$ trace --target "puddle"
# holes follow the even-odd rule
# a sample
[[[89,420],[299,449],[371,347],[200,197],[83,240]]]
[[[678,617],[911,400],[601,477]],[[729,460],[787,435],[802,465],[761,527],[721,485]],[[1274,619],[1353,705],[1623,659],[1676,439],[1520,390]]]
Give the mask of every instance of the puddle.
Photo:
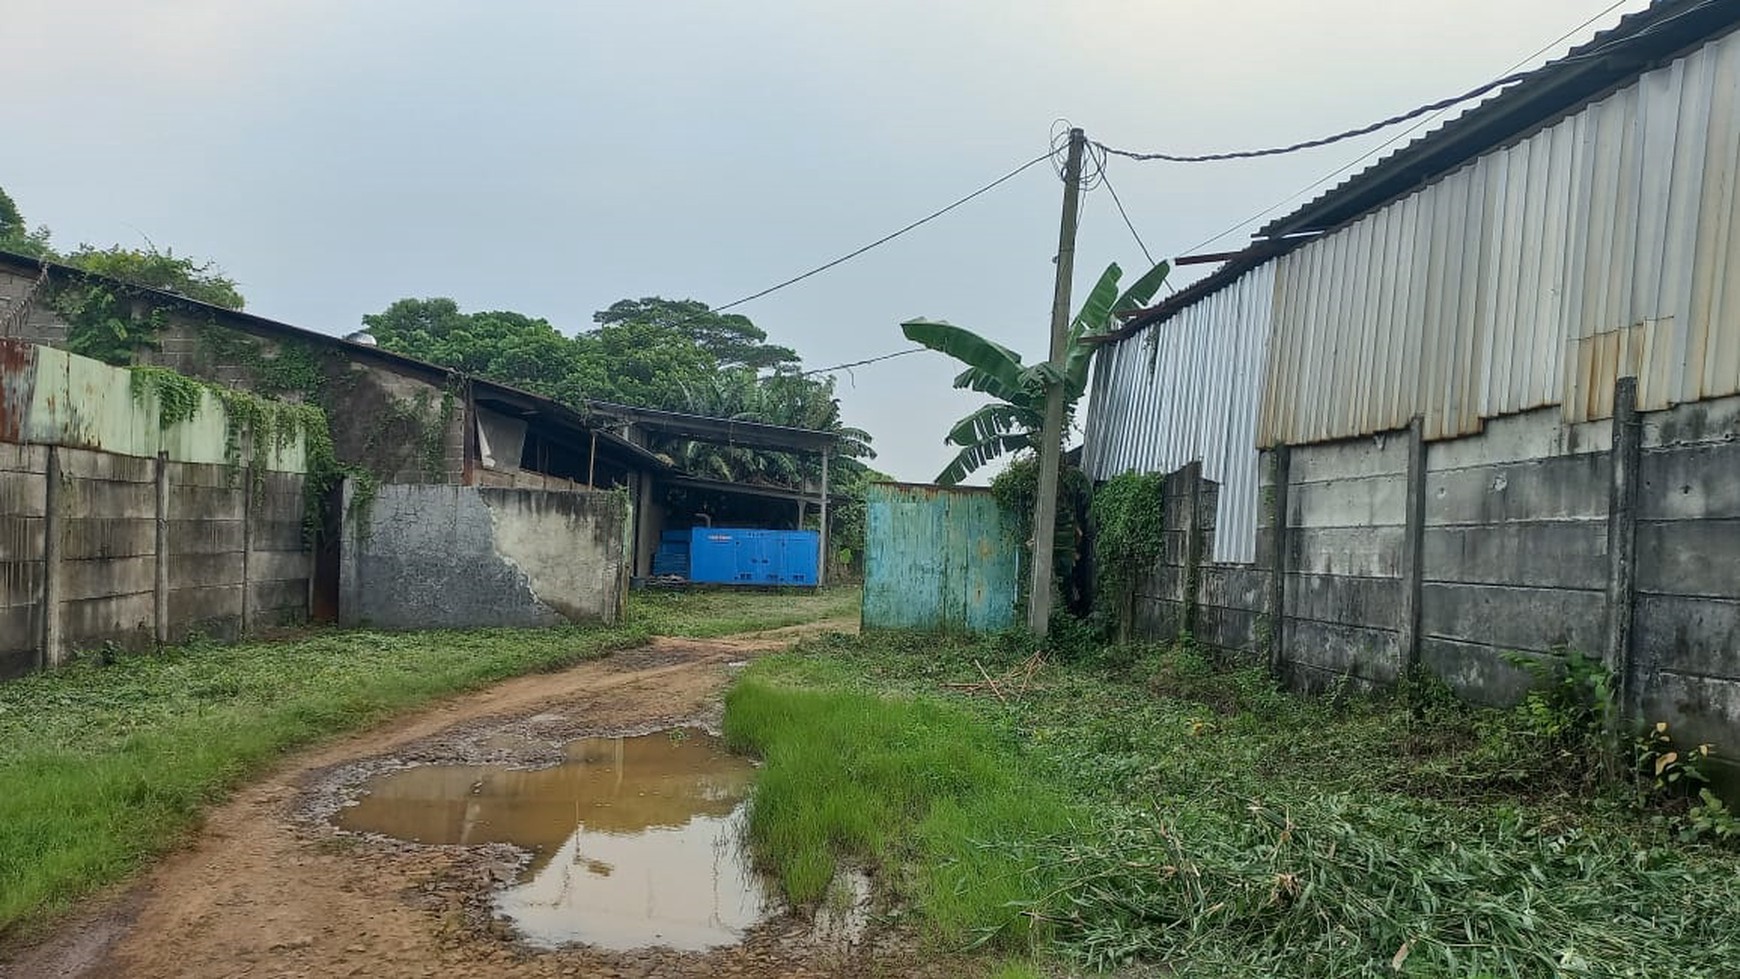
[[[530,941],[544,946],[580,942],[621,950],[661,945],[690,951],[734,943],[770,909],[765,890],[739,846],[744,807],[755,774],[749,762],[725,751],[721,740],[691,728],[634,737],[585,739],[569,743],[563,764],[534,772],[491,766],[422,766],[379,777],[363,785],[368,795],[335,817],[340,828],[429,844],[511,843],[533,852],[522,883],[500,892],[495,904]]]

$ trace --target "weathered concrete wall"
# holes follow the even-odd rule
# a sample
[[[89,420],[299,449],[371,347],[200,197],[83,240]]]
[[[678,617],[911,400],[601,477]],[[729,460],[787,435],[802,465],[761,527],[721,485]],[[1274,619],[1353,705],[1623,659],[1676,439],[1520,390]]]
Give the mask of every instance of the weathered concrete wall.
[[[267,453],[263,471],[227,461],[228,424],[222,403],[209,395],[192,418],[164,427],[153,394],[132,391],[128,372],[61,351],[0,339],[0,535],[0,677],[62,662],[73,652],[110,643],[137,648],[198,633],[236,637],[258,626],[305,620],[311,563],[302,535],[305,448],[300,437]]]
[[[1286,528],[1281,554],[1285,621],[1282,625],[1284,645],[1280,661],[1288,678],[1303,687],[1318,688],[1347,678],[1362,683],[1388,684],[1397,678],[1403,666],[1399,640],[1408,456],[1405,432],[1387,437],[1293,448],[1288,468]]]
[[[1740,757],[1740,441],[1740,397],[1684,405],[1643,416],[1636,535],[1636,587],[1632,655],[1639,714],[1647,720],[1667,720],[1682,743],[1713,742],[1727,758]]]
[[[616,621],[622,603],[626,502],[619,493],[567,492],[428,485],[387,485],[366,505],[354,506],[354,486],[346,490],[347,516],[341,564],[340,622],[392,628],[459,628],[489,626],[544,626],[565,622]]]
[[[1608,508],[1612,472],[1607,450],[1610,434],[1568,443],[1558,411],[1546,410],[1494,420],[1481,436],[1426,445],[1422,547],[1420,660],[1466,698],[1505,705],[1521,698],[1532,677],[1504,660],[1507,653],[1545,653],[1571,647],[1595,656],[1602,653],[1607,632]]]
[[[35,668],[41,638],[44,577],[47,447],[0,443],[0,678],[15,676]]]
[[[1727,398],[1569,426],[1555,407],[1493,420],[1478,436],[1424,444],[1411,432],[1267,452],[1256,562],[1251,565],[1190,564],[1190,527],[1197,527],[1197,556],[1210,550],[1214,487],[1186,470],[1168,477],[1165,553],[1142,591],[1136,617],[1141,635],[1170,639],[1189,627],[1198,640],[1224,650],[1267,657],[1295,686],[1386,685],[1415,662],[1445,679],[1466,698],[1501,705],[1519,700],[1533,677],[1509,661],[1515,655],[1539,659],[1571,649],[1605,660],[1626,687],[1626,711],[1641,722],[1668,721],[1683,744],[1707,741],[1740,756],[1740,398]],[[1628,426],[1641,432],[1633,462],[1614,434]],[[1620,489],[1627,471],[1635,471],[1636,506],[1625,508]],[[1285,616],[1273,615],[1277,595]]]

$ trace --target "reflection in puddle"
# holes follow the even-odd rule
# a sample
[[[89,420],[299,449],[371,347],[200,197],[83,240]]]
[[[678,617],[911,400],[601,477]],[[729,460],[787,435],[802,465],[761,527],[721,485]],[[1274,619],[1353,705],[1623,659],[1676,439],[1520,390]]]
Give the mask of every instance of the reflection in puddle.
[[[766,894],[739,847],[741,822],[754,771],[746,760],[726,753],[720,740],[697,730],[684,729],[636,737],[583,739],[567,746],[568,759],[557,767],[529,772],[490,766],[423,766],[380,777],[365,785],[368,795],[336,817],[341,828],[433,844],[510,843],[533,851],[529,880],[498,895],[497,906],[531,940],[545,944],[584,942],[618,950],[656,945],[692,950],[733,943],[768,910]]]

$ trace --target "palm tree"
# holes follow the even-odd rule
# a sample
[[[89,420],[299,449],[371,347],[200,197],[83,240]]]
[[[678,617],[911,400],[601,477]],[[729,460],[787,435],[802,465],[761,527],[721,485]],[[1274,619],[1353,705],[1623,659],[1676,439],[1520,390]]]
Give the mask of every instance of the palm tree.
[[[1024,366],[1018,354],[969,330],[945,322],[916,319],[901,323],[903,334],[912,341],[960,360],[968,367],[954,379],[954,387],[987,393],[997,400],[958,420],[944,441],[962,449],[935,480],[942,485],[955,485],[978,469],[1001,456],[1034,447],[1036,434],[1042,429],[1046,391],[1051,384],[1063,384],[1067,419],[1085,391],[1094,346],[1090,339],[1112,329],[1118,313],[1146,306],[1169,274],[1170,265],[1162,261],[1120,294],[1118,288],[1122,270],[1115,262],[1105,269],[1070,326],[1064,362],[1059,369],[1047,361]]]

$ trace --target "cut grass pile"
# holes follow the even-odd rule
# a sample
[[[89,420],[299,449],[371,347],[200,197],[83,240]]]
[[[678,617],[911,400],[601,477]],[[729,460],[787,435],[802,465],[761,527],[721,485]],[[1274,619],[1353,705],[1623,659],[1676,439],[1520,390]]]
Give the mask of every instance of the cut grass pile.
[[[643,642],[652,634],[707,636],[811,621],[855,606],[856,591],[845,589],[810,596],[734,593],[633,598],[627,625],[615,627],[408,633],[324,632],[293,640],[232,645],[195,643],[147,654],[123,655],[107,666],[88,659],[63,670],[0,683],[0,939],[39,927],[96,889],[124,878],[180,840],[197,822],[201,810],[289,749],[368,724],[439,697],[529,672],[549,670]]]
[[[1021,946],[1031,921],[1019,914],[1019,905],[1037,897],[1047,882],[1035,880],[1015,848],[1018,842],[1063,831],[1071,816],[1055,791],[1025,775],[1018,748],[1003,731],[977,716],[928,698],[889,699],[858,691],[793,689],[750,678],[734,686],[727,696],[725,734],[732,749],[756,753],[766,759],[751,805],[748,830],[757,861],[775,870],[789,900],[802,905],[821,900],[833,879],[839,857],[866,859],[888,867],[912,867],[908,890],[920,902],[940,941],[958,946],[993,937],[1000,946]]]
[[[998,779],[1058,798],[1076,817],[1070,832],[967,820],[946,829],[955,836],[888,853],[841,836],[826,843],[836,853],[877,862],[897,890],[950,941],[1005,926],[1011,912],[1030,914],[1047,954],[1098,968],[1142,962],[1178,976],[1723,976],[1740,960],[1740,860],[1732,851],[1682,843],[1619,794],[1593,790],[1550,746],[1529,740],[1509,713],[1460,707],[1439,698],[1418,719],[1397,699],[1288,696],[1259,669],[1218,668],[1189,649],[1100,649],[1092,662],[1047,666],[1021,695],[954,689],[1010,668],[1029,652],[1017,643],[878,635],[820,640],[754,664],[744,681],[798,703],[813,697],[871,698],[868,716],[926,703],[937,742],[904,750],[903,780],[922,784],[957,751],[993,746]],[[997,879],[1024,881],[1012,907],[960,900],[939,910],[922,883],[938,858],[979,847],[996,854]],[[885,790],[849,765],[853,756],[794,750],[823,812],[830,792],[853,799]],[[827,743],[832,729],[858,725],[823,711],[807,715],[766,746],[765,783],[781,778],[789,742]],[[925,811],[898,804],[880,810],[882,839],[919,838]],[[767,846],[797,819],[774,812],[751,826],[752,841]]]

